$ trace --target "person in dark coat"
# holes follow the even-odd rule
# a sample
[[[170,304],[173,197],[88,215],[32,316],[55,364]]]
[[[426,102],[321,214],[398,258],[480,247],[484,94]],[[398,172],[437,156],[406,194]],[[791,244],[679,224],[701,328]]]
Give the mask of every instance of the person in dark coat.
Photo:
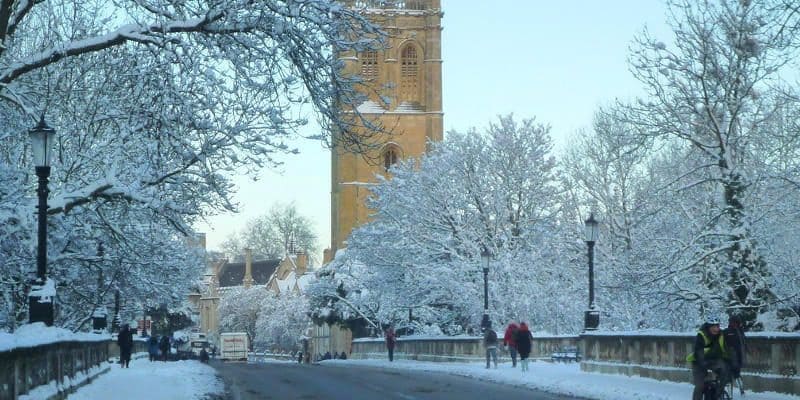
[[[169,336],[165,335],[161,337],[161,339],[159,343],[159,349],[161,352],[162,361],[167,361],[170,353],[170,341]]]
[[[490,367],[490,358],[494,361],[494,368],[497,368],[497,348],[498,340],[497,333],[491,328],[491,321],[487,326],[485,331],[483,340],[486,351],[486,368],[489,369]]]
[[[148,341],[148,349],[149,359],[152,363],[152,361],[157,361],[159,352],[158,343],[158,338],[155,336],[151,336]]]
[[[340,356],[339,359],[344,360],[348,359],[347,358],[347,356],[345,352],[343,351]]]
[[[522,322],[515,336],[515,341],[520,358],[521,368],[522,371],[528,371],[528,358],[532,349],[532,335],[526,323]]]
[[[517,361],[517,350],[515,338],[517,332],[519,328],[515,321],[511,321],[505,330],[503,344],[508,350],[510,354],[512,361],[512,367],[516,367]]]
[[[209,355],[205,347],[203,347],[200,352],[199,354],[199,358],[202,363],[208,363],[209,359]]]
[[[386,345],[388,352],[388,357],[390,362],[394,361],[393,360],[393,355],[396,342],[396,335],[394,329],[390,326],[385,332],[385,339]]]
[[[130,328],[129,324],[124,324],[121,329],[118,335],[117,341],[120,351],[120,363],[123,368],[128,368],[131,357],[131,355],[133,344],[133,334]]]
[[[297,362],[300,363],[302,363],[303,359],[304,352],[303,354],[302,350],[301,352],[298,352],[298,358]]]
[[[729,319],[727,328],[723,330],[724,341],[729,350],[730,360],[730,373],[732,378],[739,388],[741,394],[744,395],[743,383],[741,379],[741,370],[745,364],[746,344],[745,336],[741,317],[737,315],[731,315]]]

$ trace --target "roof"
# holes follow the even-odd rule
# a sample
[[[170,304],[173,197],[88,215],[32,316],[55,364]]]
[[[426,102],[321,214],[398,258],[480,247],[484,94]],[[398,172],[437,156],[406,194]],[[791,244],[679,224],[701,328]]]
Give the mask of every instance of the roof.
[[[240,263],[225,263],[220,270],[218,279],[220,287],[242,286],[245,272],[245,262]],[[281,260],[275,258],[274,260],[252,261],[252,275],[255,285],[263,285],[267,283],[270,277],[277,268]]]

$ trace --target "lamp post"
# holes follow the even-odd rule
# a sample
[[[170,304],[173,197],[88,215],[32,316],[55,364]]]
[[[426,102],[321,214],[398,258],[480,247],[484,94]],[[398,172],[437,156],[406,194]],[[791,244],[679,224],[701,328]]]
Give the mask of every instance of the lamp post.
[[[488,308],[488,282],[489,262],[491,257],[491,253],[489,252],[488,248],[484,247],[481,253],[481,259],[483,268],[484,288],[484,311],[481,323],[481,328],[484,332],[490,325],[489,313]]]
[[[589,217],[585,222],[585,238],[588,248],[589,285],[589,302],[588,309],[585,313],[585,330],[588,331],[597,329],[599,325],[599,311],[595,310],[594,293],[594,247],[599,235],[599,222],[595,220],[592,212]]]
[[[29,295],[29,322],[43,322],[48,326],[53,326],[54,316],[55,285],[52,280],[48,280],[46,276],[47,252],[47,198],[49,193],[48,182],[50,171],[51,148],[55,135],[55,130],[46,125],[43,116],[37,125],[28,131],[31,139],[36,174],[38,178],[38,186],[37,190],[38,200],[38,237],[37,260],[37,275]]]

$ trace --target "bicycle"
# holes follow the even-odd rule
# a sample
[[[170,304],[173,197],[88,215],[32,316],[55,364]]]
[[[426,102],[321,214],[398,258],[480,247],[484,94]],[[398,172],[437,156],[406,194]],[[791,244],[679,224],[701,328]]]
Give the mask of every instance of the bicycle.
[[[728,382],[723,381],[720,376],[719,370],[707,369],[706,378],[704,382],[703,397],[704,400],[732,400],[732,385],[728,385]]]

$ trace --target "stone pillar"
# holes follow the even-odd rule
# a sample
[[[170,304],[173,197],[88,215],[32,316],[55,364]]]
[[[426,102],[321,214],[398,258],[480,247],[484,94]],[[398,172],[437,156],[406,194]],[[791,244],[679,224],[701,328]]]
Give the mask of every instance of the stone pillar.
[[[246,247],[245,252],[245,272],[243,282],[244,288],[250,288],[254,282],[252,275],[252,249]]]

